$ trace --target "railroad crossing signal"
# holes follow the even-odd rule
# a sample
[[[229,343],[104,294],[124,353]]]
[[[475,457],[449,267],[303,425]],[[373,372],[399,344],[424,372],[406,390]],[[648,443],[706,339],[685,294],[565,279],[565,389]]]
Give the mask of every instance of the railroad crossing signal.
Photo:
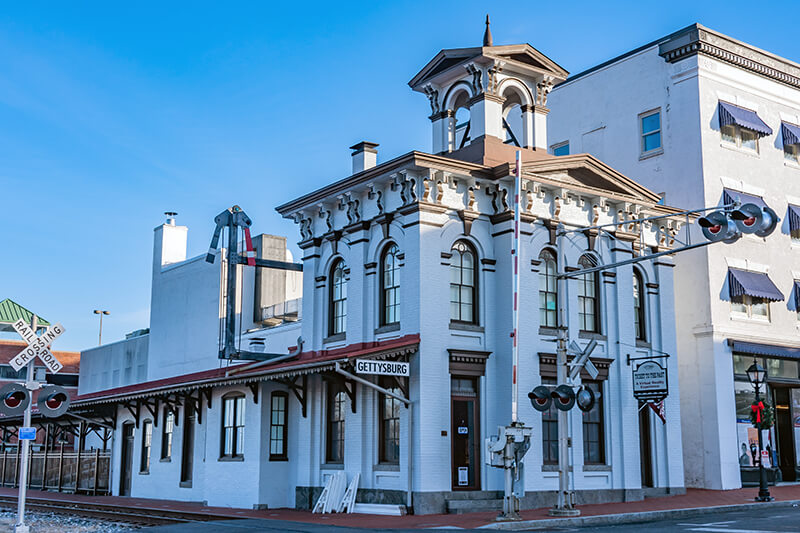
[[[0,389],[0,414],[7,416],[15,416],[23,414],[30,402],[30,395],[28,390],[24,385],[17,383],[8,383]]]
[[[63,387],[55,385],[46,385],[41,389],[38,397],[37,406],[42,415],[49,418],[56,418],[64,414],[68,409],[70,402],[68,393]]]
[[[37,336],[33,329],[21,319],[11,325],[29,345],[10,361],[11,366],[17,371],[23,368],[37,356],[51,372],[56,373],[63,369],[63,364],[49,351],[48,346],[64,332],[63,326],[59,323],[49,327],[41,336]]]
[[[760,237],[765,237],[769,235],[775,230],[780,219],[773,209],[765,205],[761,206],[754,203],[746,203],[733,210],[718,210],[698,219],[698,224],[701,228],[703,234],[710,242],[721,242],[732,243],[738,240],[742,234],[754,234]]]

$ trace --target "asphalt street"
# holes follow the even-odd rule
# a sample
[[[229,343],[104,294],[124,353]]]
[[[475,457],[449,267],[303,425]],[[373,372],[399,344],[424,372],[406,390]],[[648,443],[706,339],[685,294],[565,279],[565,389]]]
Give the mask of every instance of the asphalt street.
[[[691,519],[686,518],[656,522],[588,527],[574,527],[539,529],[529,529],[529,531],[578,532],[584,533],[595,532],[631,533],[644,531],[650,533],[685,532],[729,533],[771,533],[800,532],[800,507],[766,508],[745,511],[714,513]],[[321,533],[363,533],[370,531],[414,532],[451,530],[459,528],[448,528],[403,530],[367,529],[331,526],[329,525],[255,519],[247,519],[170,525],[147,528],[148,533],[249,533],[254,532]],[[460,530],[465,531],[486,532],[486,528],[479,530]]]

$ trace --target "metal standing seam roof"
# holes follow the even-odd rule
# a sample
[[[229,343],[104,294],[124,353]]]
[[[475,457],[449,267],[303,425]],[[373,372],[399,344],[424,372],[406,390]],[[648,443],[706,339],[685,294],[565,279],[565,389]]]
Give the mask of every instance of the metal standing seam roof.
[[[166,393],[174,393],[213,386],[226,386],[271,380],[333,370],[337,363],[342,363],[359,356],[369,356],[376,359],[413,352],[419,347],[419,337],[414,334],[411,339],[404,338],[393,344],[355,350],[333,350],[332,354],[319,357],[308,356],[303,358],[277,363],[272,367],[258,367],[248,370],[254,363],[241,364],[225,368],[220,368],[95,392],[79,396],[74,399],[73,405],[77,408],[90,405],[119,402],[125,400],[151,397]]]
[[[752,203],[762,207],[768,207],[762,197],[745,193],[724,187],[723,192],[723,203],[727,205],[736,202],[740,204]]]
[[[720,127],[732,124],[734,124],[757,133],[761,136],[771,135],[773,131],[757,114],[756,112],[730,103],[720,101],[718,105],[719,113],[719,123]]]
[[[29,325],[34,313],[8,298],[0,301],[0,331],[13,331],[12,324],[20,319],[25,320]],[[38,323],[41,326],[48,326],[51,324],[48,321],[37,315]]]
[[[730,267],[728,273],[729,288],[731,297],[736,297],[746,295],[753,297],[762,298],[772,301],[784,301],[784,296],[771,280],[766,273],[747,271]]]

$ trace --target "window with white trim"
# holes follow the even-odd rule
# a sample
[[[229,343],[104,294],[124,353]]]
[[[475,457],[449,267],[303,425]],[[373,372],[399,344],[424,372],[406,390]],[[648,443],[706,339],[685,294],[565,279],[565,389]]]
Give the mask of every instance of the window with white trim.
[[[556,156],[562,156],[569,155],[570,151],[569,141],[560,143],[551,146],[551,153]]]
[[[640,144],[640,151],[641,155],[648,155],[658,153],[662,151],[662,137],[661,133],[662,129],[661,124],[660,109],[656,109],[640,114],[639,117],[640,133],[641,137]]]
[[[800,145],[795,144],[793,145],[784,145],[784,156],[786,160],[795,163],[800,163]]]
[[[731,309],[732,315],[744,318],[751,318],[769,321],[770,316],[769,311],[769,300],[765,298],[755,297],[747,295],[731,296]]]
[[[728,124],[720,128],[722,140],[723,142],[739,148],[752,151],[758,154],[758,136],[756,132],[739,126],[735,124]]]

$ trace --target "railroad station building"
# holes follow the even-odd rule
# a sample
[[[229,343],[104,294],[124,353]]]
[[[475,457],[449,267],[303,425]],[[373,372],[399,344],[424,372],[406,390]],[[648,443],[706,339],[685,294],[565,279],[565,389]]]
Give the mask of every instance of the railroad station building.
[[[764,434],[764,444],[770,452],[770,479],[796,481],[800,475],[800,215],[800,64],[699,25],[694,24],[573,76],[552,91],[549,146],[551,153],[589,152],[663,195],[668,203],[691,209],[721,205],[736,200],[770,206],[781,219],[779,228],[765,239],[748,234],[734,244],[718,244],[676,255],[675,286],[686,486],[730,490],[758,482],[758,469],[753,464],[751,445],[758,442],[749,414],[754,395],[745,373],[755,356],[768,371],[768,403],[776,407],[776,425]],[[698,230],[694,242],[703,239]]]
[[[581,374],[582,384],[595,390],[599,400],[590,412],[570,412],[571,452],[578,503],[640,499],[647,495],[685,491],[676,357],[662,358],[670,377],[670,394],[660,415],[633,398],[630,359],[676,353],[673,262],[670,256],[584,275],[567,283],[569,314],[564,325],[556,321],[556,226],[574,229],[646,216],[664,216],[656,223],[627,225],[614,231],[575,232],[563,241],[566,272],[670,249],[685,220],[658,195],[586,152],[557,157],[548,153],[548,93],[569,73],[530,45],[493,46],[489,34],[481,46],[440,51],[408,84],[429,99],[433,149],[412,152],[378,163],[378,144],[363,142],[352,146],[353,173],[277,207],[280,214],[297,222],[303,274],[239,266],[237,346],[286,356],[262,363],[219,360],[228,264],[187,257],[188,229],[169,220],[155,229],[150,332],[84,352],[79,396],[71,409],[85,417],[100,417],[114,428],[111,489],[114,494],[199,501],[222,506],[310,508],[332,474],[360,475],[357,501],[412,506],[415,514],[497,508],[503,489],[503,471],[487,466],[484,441],[511,419],[512,244],[514,163],[517,150],[522,152],[520,315],[520,419],[533,429],[532,446],[526,457],[526,508],[552,505],[557,484],[557,427],[555,410],[540,414],[528,402],[527,393],[539,384],[555,384],[555,340],[558,326],[568,327],[569,339],[582,345],[597,341],[592,358],[599,375]],[[356,373],[357,359],[409,363],[409,378]],[[256,257],[292,261],[284,239],[265,235],[256,238]]]

